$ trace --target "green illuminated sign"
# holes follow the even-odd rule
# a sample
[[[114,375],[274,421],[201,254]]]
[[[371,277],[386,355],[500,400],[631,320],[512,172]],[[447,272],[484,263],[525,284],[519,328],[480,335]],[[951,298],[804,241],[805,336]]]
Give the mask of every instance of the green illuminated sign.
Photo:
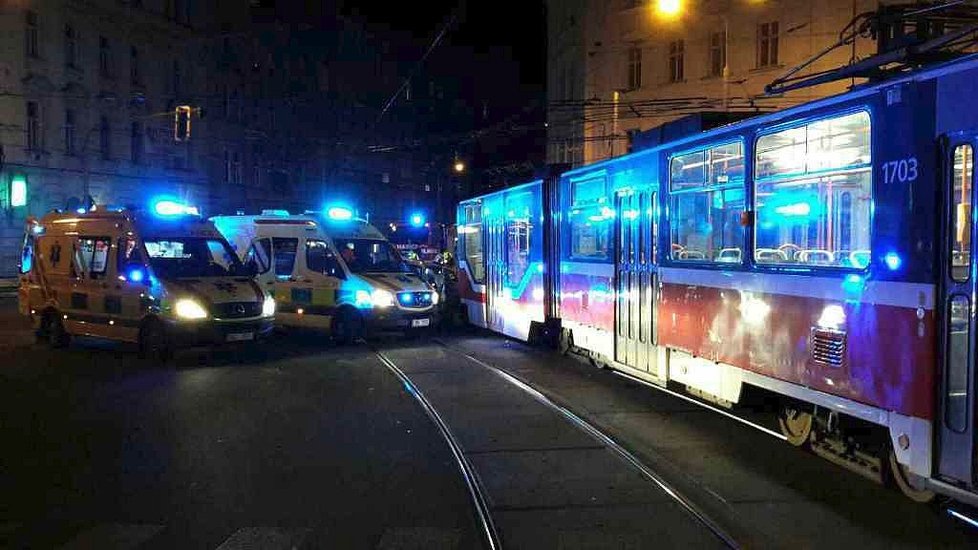
[[[21,207],[27,205],[27,184],[26,177],[22,175],[16,175],[12,177],[10,185],[10,207]]]

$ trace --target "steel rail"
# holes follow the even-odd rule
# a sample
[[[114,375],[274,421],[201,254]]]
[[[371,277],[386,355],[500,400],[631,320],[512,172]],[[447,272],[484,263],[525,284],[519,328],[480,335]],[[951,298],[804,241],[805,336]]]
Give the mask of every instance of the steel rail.
[[[708,529],[729,548],[740,548],[741,546],[737,540],[710,517],[698,506],[614,439],[580,416],[552,400],[542,392],[502,369],[488,363],[462,350],[449,345],[439,339],[434,339],[435,343],[452,350],[478,365],[492,372],[525,392],[542,404],[562,415],[589,435],[605,445],[652,483],[657,486]]]
[[[445,422],[420,390],[400,368],[389,358],[376,348],[371,349],[384,365],[401,381],[405,388],[421,406],[427,415],[436,426],[446,442],[461,473],[471,498],[488,547],[492,550],[501,550],[501,542],[490,512],[488,500],[475,473],[475,469],[467,460],[460,445]]]

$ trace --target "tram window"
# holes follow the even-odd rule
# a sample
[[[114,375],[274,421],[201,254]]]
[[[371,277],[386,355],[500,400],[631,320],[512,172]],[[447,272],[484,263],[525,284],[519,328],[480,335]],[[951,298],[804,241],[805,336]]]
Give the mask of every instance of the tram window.
[[[950,315],[949,324],[950,328],[948,341],[946,378],[945,383],[945,421],[949,429],[959,432],[963,432],[967,429],[968,421],[968,397],[969,383],[968,378],[969,352],[971,337],[971,325],[969,321],[971,305],[969,299],[961,294],[951,297],[949,311]]]
[[[954,151],[952,182],[952,197],[954,208],[952,215],[954,229],[951,246],[951,278],[956,281],[962,282],[968,280],[970,271],[972,217],[971,199],[974,155],[971,145],[958,145]]]
[[[521,281],[529,266],[530,260],[530,238],[531,226],[527,220],[510,220],[507,224],[506,230],[507,236],[507,284],[516,285]]]
[[[865,268],[871,262],[870,223],[872,196],[872,178],[870,152],[870,122],[868,113],[859,112],[760,137],[757,141],[755,195],[755,261],[762,264],[798,264],[821,266]]]
[[[744,177],[744,165],[743,148],[741,143],[732,143],[712,148],[709,152],[710,160],[709,181],[710,185],[723,185],[741,183]]]
[[[465,224],[458,230],[463,234],[462,243],[464,256],[474,283],[483,283],[485,275],[485,267],[483,255],[481,218],[482,212],[482,203],[464,205],[464,218]]]
[[[679,190],[691,188],[697,188],[706,184],[708,175],[707,154],[706,150],[677,156],[670,161],[670,184],[672,190]]]
[[[744,233],[741,218],[744,208],[744,169],[743,146],[742,142],[732,142],[696,152],[675,156],[670,160],[670,189],[673,193],[670,200],[671,258],[679,261],[734,263],[740,263]]]
[[[611,220],[615,217],[611,208],[592,206],[585,208],[575,208],[570,212],[571,259],[598,260],[607,260],[609,251],[609,237],[611,233]]]
[[[674,260],[698,262],[740,263],[742,245],[744,237],[744,228],[741,222],[741,216],[744,209],[744,192],[742,187],[724,189],[707,189],[702,191],[674,194],[671,199],[670,223],[672,240],[671,256]]]

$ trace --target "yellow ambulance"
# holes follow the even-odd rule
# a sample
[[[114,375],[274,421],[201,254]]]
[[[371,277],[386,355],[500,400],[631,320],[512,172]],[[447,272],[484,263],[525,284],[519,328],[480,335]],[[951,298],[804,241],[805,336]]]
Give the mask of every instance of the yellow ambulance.
[[[18,296],[20,312],[30,317],[39,339],[58,347],[66,345],[72,336],[87,336],[136,343],[142,355],[165,360],[176,347],[257,341],[272,332],[276,302],[253,280],[253,273],[243,264],[213,224],[199,216],[196,208],[173,201],[158,201],[148,212],[100,206],[74,212],[54,212],[28,220],[24,240]]]
[[[260,215],[217,216],[210,219],[234,246],[240,257],[259,272],[257,279],[262,288],[273,291],[277,304],[276,323],[285,326],[327,329],[340,342],[350,342],[372,330],[395,330],[409,332],[434,326],[438,318],[439,293],[410,269],[390,242],[375,228],[364,220],[355,217],[350,209],[332,207],[324,214],[310,212],[294,216],[283,210],[266,210]]]

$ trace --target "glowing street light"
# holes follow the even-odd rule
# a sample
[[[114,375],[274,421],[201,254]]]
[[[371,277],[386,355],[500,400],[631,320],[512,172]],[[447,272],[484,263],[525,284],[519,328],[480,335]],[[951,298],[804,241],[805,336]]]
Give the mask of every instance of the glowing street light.
[[[464,172],[465,168],[465,164],[460,160],[456,160],[454,164],[454,169],[456,173],[460,173]]]
[[[678,16],[682,10],[682,0],[656,0],[656,12],[661,16],[668,18],[673,18]]]

